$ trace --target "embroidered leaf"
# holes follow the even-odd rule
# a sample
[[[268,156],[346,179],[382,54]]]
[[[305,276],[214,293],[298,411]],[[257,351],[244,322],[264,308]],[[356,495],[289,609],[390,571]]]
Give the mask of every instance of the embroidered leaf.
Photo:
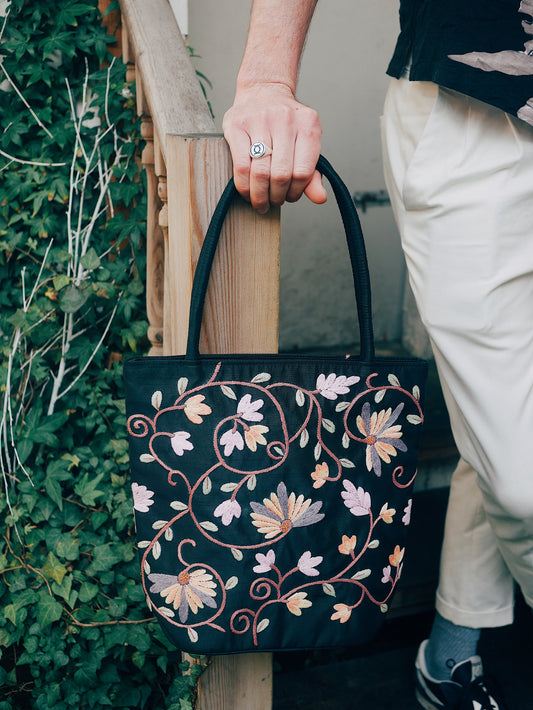
[[[145,560],[143,565],[145,574],[149,575],[151,572],[151,568],[147,560]]]
[[[343,458],[341,459],[340,460],[341,466],[345,468],[355,468],[355,464],[351,461],[349,459]]]
[[[335,432],[335,425],[331,420],[324,418],[322,421],[322,425],[328,432],[333,433]]]
[[[380,545],[380,541],[378,539],[374,539],[376,540],[372,540],[368,545],[368,548],[372,549],[376,549]]]
[[[189,638],[192,643],[196,643],[197,642],[199,637],[197,631],[193,628],[188,628],[188,634]]]
[[[159,530],[163,528],[166,524],[167,526],[168,521],[164,520],[157,520],[152,524],[152,528],[155,530]]]
[[[162,400],[162,392],[160,391],[155,391],[152,396],[151,399],[151,403],[153,407],[157,410],[159,410],[161,406]]]
[[[173,534],[172,527],[171,529],[170,527],[166,529],[164,535],[165,539],[170,542],[171,541],[173,540]]]
[[[284,451],[280,446],[275,446],[273,449],[275,453],[276,453],[280,456],[283,457],[285,452]]]
[[[218,528],[216,524],[215,524],[210,521],[202,521],[204,522],[200,522],[200,526],[207,531],[213,532],[217,532]]]
[[[301,407],[304,406],[305,402],[305,396],[302,390],[298,389],[295,396],[297,405]]]
[[[266,382],[270,380],[272,376],[268,373],[264,372],[258,374],[252,378],[251,382],[255,384]]]
[[[400,382],[396,375],[391,374],[388,375],[388,380],[391,385],[395,387],[401,387]]]
[[[150,541],[145,540],[137,543],[137,547],[140,549],[144,549],[150,545]]]
[[[309,440],[309,434],[307,430],[308,429],[304,429],[301,434],[300,439],[300,447],[303,448],[308,444]]]
[[[184,393],[186,390],[188,386],[188,379],[185,377],[183,377],[178,380],[177,388],[180,395]]]
[[[335,410],[337,412],[341,412],[345,410],[350,406],[350,402],[345,401],[341,401],[336,405]]]
[[[221,385],[221,389],[224,395],[231,399],[237,400],[237,397],[233,389],[226,385]]]
[[[368,569],[364,569],[359,571],[351,577],[353,579],[359,581],[366,578],[370,576],[372,570]]]
[[[153,546],[152,549],[152,554],[155,560],[159,559],[161,555],[161,546],[159,542],[160,541],[156,541]]]
[[[154,461],[155,461],[155,459],[152,455],[148,454],[145,453],[140,455],[139,460],[143,463],[150,463]]]
[[[234,576],[232,576],[226,581],[225,586],[224,584],[226,590],[229,590],[237,586],[238,582],[238,577]]]
[[[153,607],[152,603],[149,597],[146,597],[146,603],[148,608],[151,613],[153,609]]]
[[[412,393],[415,398],[417,401],[420,400],[420,389],[417,384],[413,388]]]
[[[335,597],[336,593],[334,587],[329,583],[325,583],[321,586],[325,594]]]
[[[161,614],[165,616],[170,618],[175,617],[175,615],[174,611],[166,607],[159,607],[158,610]]]
[[[243,555],[242,551],[236,548],[231,548],[231,550],[232,554],[237,561],[242,561],[243,557]]]
[[[223,484],[219,489],[223,492],[231,492],[237,488],[238,487],[238,483],[233,482],[229,482],[225,484]]]
[[[387,390],[382,389],[377,392],[374,398],[374,399],[376,403],[380,403],[383,399],[385,395],[386,391]]]
[[[212,488],[212,483],[210,478],[206,477],[203,482],[202,487],[202,491],[204,495],[208,495],[211,492]]]
[[[380,605],[380,609],[382,613],[386,613],[387,612],[389,607],[388,606],[386,603],[384,603]]]
[[[177,511],[183,511],[188,509],[188,506],[184,503],[180,501],[173,501],[169,504],[171,508]]]
[[[270,620],[266,618],[265,618],[258,624],[257,629],[257,633],[260,633],[265,630],[268,626],[270,622]]]
[[[347,432],[346,431],[343,435],[342,440],[342,445],[345,449],[349,448],[350,444],[350,440],[349,436]]]
[[[322,451],[322,447],[319,441],[317,443],[314,450],[314,455],[316,462],[320,458]]]
[[[257,479],[256,475],[253,475],[248,478],[247,482],[247,486],[248,490],[253,491],[256,487]]]
[[[415,414],[411,414],[406,416],[406,418],[408,422],[415,425],[419,424],[423,421],[421,417]]]

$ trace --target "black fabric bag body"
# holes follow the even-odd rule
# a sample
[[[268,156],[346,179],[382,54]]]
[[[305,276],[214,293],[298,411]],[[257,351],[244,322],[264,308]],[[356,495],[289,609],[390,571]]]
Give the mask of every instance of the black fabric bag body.
[[[193,285],[187,352],[186,356],[137,358],[125,363],[125,382],[135,515],[142,583],[149,605],[173,643],[184,651],[207,654],[348,646],[369,640],[379,627],[401,575],[411,507],[411,489],[415,475],[427,365],[420,359],[375,358],[370,309],[370,291],[364,244],[356,212],[347,189],[323,157],[317,166],[331,183],[343,217],[354,275],[361,341],[360,356],[324,357],[281,355],[199,355],[198,344],[205,292],[221,226],[236,191],[231,181],[217,207],[204,242]]]

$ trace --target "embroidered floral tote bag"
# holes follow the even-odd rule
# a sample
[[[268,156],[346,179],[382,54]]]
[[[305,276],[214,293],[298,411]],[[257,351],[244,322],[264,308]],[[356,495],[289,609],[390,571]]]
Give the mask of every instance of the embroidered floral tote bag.
[[[333,188],[343,219],[354,277],[362,353],[355,357],[315,357],[291,355],[199,355],[198,346],[205,292],[222,222],[236,192],[231,181],[217,206],[206,236],[194,278],[187,349],[185,356],[129,359],[125,367],[126,400],[136,526],[143,586],[149,606],[174,644],[184,651],[207,654],[347,646],[368,640],[377,630],[401,576],[421,425],[426,362],[416,359],[377,358],[374,354],[368,270],[359,221],[348,190],[324,158],[317,165]]]

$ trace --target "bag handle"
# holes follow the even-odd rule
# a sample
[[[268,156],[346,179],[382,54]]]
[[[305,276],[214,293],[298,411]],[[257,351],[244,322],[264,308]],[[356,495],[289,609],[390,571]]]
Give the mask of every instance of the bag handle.
[[[354,203],[346,186],[330,164],[324,157],[320,156],[316,167],[329,182],[333,190],[343,221],[353,275],[360,335],[360,356],[362,360],[367,361],[374,359],[374,341],[371,308],[371,298],[370,281],[364,240],[360,223]],[[212,265],[222,226],[230,206],[238,193],[234,185],[234,180],[230,179],[215,209],[203,243],[194,276],[191,298],[186,358],[194,359],[199,357],[199,341],[205,298]]]

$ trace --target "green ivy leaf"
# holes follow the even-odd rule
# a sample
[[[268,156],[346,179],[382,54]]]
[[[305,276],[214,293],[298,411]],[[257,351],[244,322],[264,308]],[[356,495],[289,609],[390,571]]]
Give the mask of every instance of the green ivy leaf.
[[[37,620],[42,630],[43,629],[57,621],[61,618],[63,610],[62,605],[51,597],[46,591],[40,594],[40,600],[37,605]]]

